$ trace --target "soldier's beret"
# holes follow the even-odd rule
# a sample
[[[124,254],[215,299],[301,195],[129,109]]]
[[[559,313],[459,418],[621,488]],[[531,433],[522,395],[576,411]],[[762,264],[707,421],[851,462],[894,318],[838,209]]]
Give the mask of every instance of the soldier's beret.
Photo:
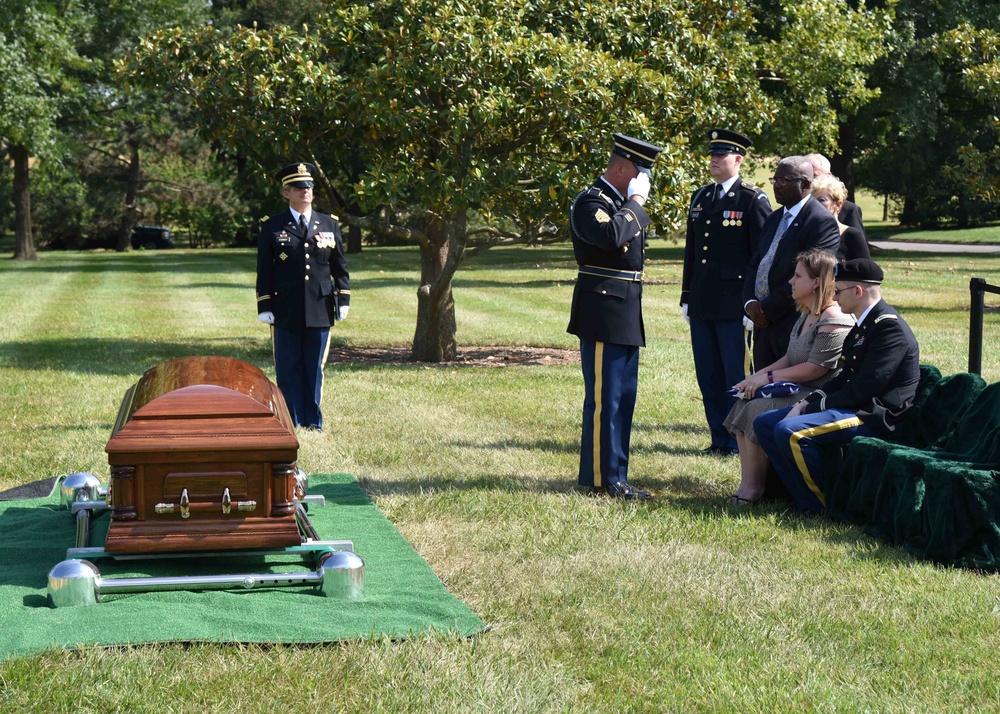
[[[275,176],[275,179],[282,184],[282,188],[290,186],[301,188],[314,187],[313,174],[317,172],[316,166],[310,163],[300,162],[283,167]]]
[[[618,133],[613,133],[614,145],[612,152],[628,159],[640,167],[651,168],[659,155],[663,150],[662,148],[636,138],[626,136]]]
[[[735,153],[745,156],[749,147],[752,146],[752,141],[746,137],[734,131],[718,128],[714,128],[709,131],[708,136],[710,140],[709,149],[709,154],[722,154]]]
[[[834,268],[835,281],[848,282],[862,282],[880,284],[884,278],[884,273],[880,266],[870,259],[859,258],[839,263]]]

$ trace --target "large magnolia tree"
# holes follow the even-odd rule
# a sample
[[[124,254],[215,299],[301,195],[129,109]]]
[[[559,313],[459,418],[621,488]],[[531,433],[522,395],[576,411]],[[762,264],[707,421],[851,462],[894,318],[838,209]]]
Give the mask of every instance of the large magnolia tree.
[[[704,174],[703,131],[720,123],[756,136],[777,114],[778,103],[760,87],[761,72],[784,77],[796,68],[761,52],[751,6],[716,0],[653,0],[613,11],[598,2],[498,2],[488,8],[463,0],[402,0],[364,4],[342,1],[328,3],[329,14],[304,27],[238,28],[230,34],[207,26],[191,33],[178,30],[154,34],[120,69],[127,84],[183,95],[191,104],[207,137],[254,160],[263,172],[298,158],[311,158],[323,169],[322,193],[344,222],[410,240],[420,245],[421,275],[412,357],[426,362],[454,359],[457,348],[452,280],[459,265],[474,252],[505,242],[565,237],[565,217],[571,198],[604,169],[613,130],[633,134],[666,147],[655,174],[651,208],[663,229],[679,227],[694,178]],[[363,210],[351,216],[345,208],[356,204]],[[803,113],[824,118],[814,107]]]

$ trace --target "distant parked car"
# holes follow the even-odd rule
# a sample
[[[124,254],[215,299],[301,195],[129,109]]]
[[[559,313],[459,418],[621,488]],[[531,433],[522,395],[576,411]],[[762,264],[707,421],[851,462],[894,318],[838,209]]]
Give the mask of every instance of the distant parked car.
[[[170,229],[159,226],[144,226],[140,225],[134,227],[131,238],[131,245],[133,249],[169,249],[174,247]]]

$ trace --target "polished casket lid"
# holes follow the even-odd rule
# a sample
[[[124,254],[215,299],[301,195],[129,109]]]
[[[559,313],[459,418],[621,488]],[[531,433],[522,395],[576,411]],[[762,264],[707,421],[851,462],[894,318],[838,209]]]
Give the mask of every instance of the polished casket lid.
[[[237,359],[218,356],[198,356],[170,360],[147,370],[125,395],[110,439],[105,450],[109,453],[188,450],[192,449],[231,450],[262,449],[297,449],[299,445],[281,392],[259,368]]]

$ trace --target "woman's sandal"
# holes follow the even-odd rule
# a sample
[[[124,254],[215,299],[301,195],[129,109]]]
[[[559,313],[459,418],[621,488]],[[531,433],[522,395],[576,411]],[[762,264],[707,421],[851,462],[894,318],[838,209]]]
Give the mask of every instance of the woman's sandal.
[[[733,494],[728,501],[730,505],[738,506],[743,507],[749,506],[754,504],[758,501],[755,500],[744,498],[737,495]]]

